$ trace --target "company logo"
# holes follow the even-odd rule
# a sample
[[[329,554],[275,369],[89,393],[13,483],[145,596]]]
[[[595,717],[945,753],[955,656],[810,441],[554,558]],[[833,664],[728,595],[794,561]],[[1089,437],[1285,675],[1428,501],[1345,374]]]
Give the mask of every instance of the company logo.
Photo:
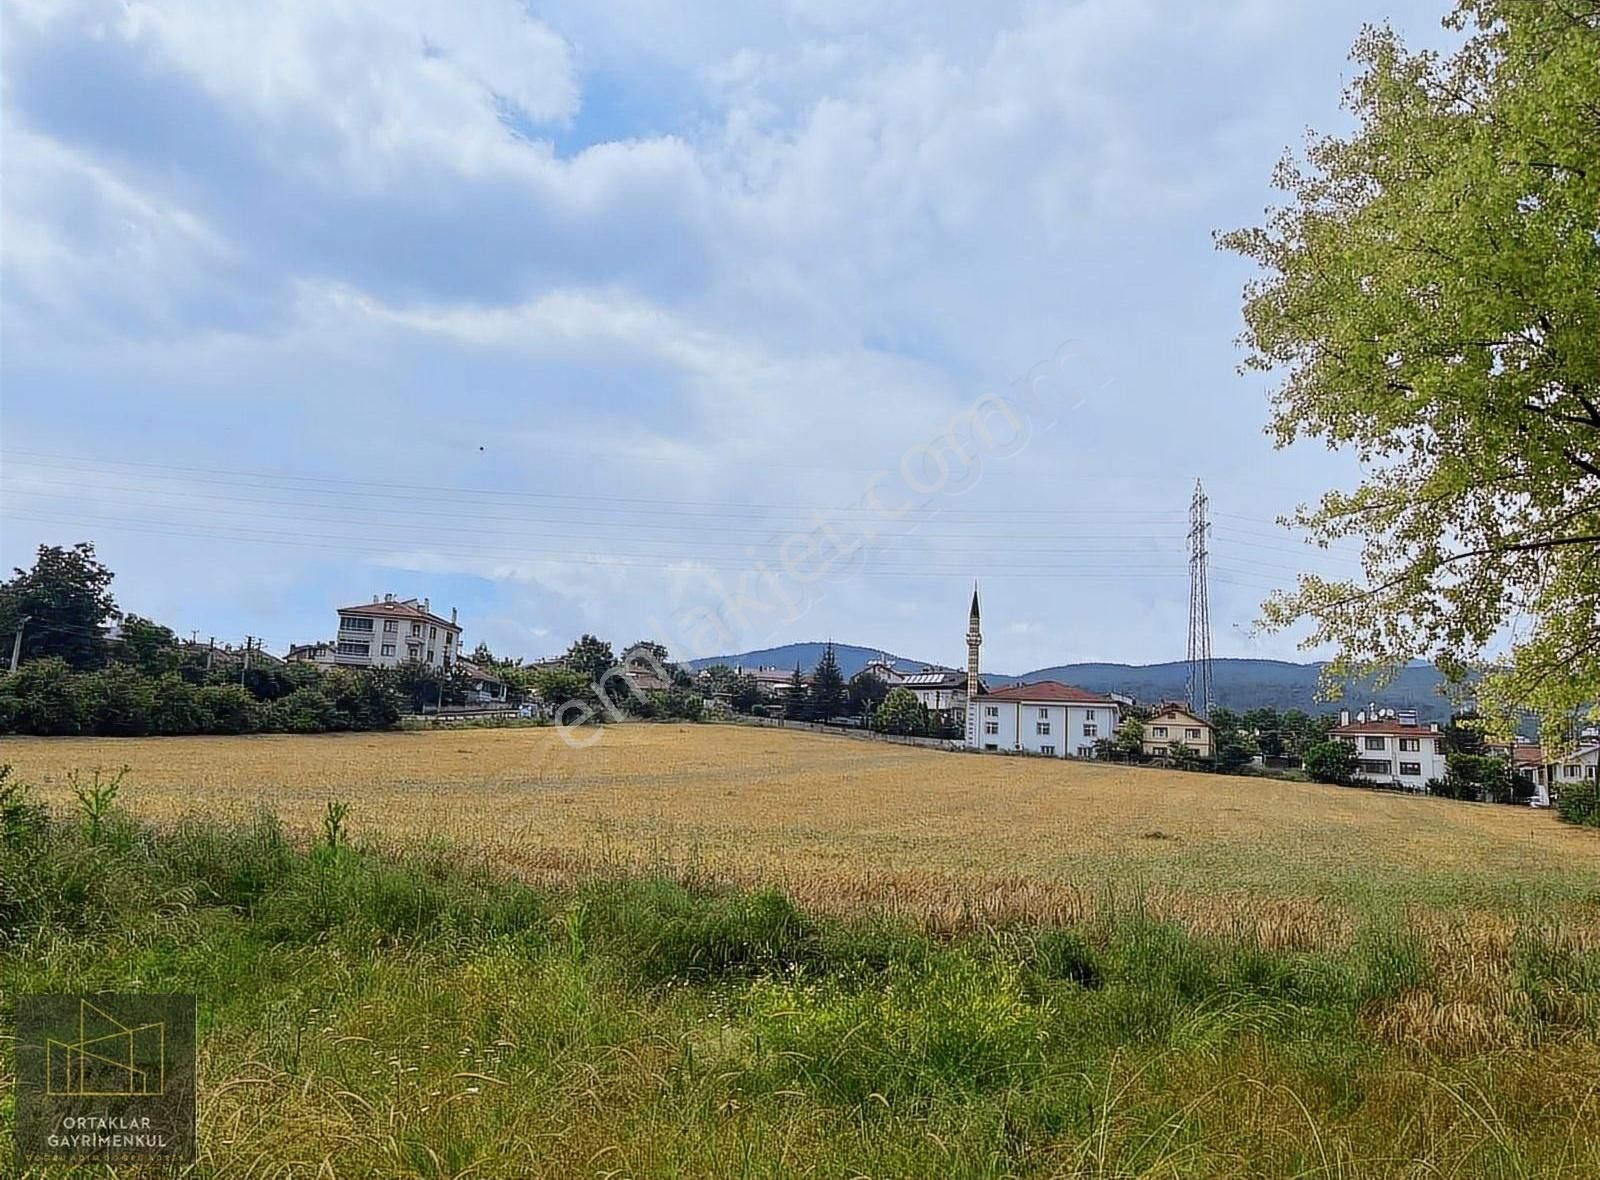
[[[152,1021],[130,1028],[86,998],[78,1001],[78,1038],[70,1042],[47,1039],[45,1094],[60,1097],[122,1097],[163,1095],[165,1088],[165,1021]]]
[[[191,995],[38,995],[19,997],[17,1015],[16,1141],[19,1161],[34,1157],[89,1159],[123,1155],[146,1155],[191,1162],[195,1155],[195,1001]]]

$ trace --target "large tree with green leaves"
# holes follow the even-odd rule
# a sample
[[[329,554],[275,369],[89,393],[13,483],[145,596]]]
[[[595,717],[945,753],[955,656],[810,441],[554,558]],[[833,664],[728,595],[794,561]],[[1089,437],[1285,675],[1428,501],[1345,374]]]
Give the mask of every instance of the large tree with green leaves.
[[[1260,263],[1266,274],[1246,290],[1248,365],[1281,374],[1271,422],[1280,446],[1308,437],[1355,450],[1365,478],[1355,490],[1332,492],[1291,519],[1320,544],[1357,537],[1364,546],[1362,578],[1338,581],[1310,575],[1266,605],[1265,621],[1275,627],[1310,618],[1310,642],[1337,645],[1336,675],[1393,669],[1418,656],[1432,656],[1452,676],[1467,674],[1511,627],[1512,655],[1489,670],[1478,697],[1504,719],[1520,704],[1542,713],[1549,739],[1559,741],[1574,711],[1600,699],[1600,12],[1600,0],[1461,0],[1449,23],[1464,35],[1453,55],[1408,51],[1389,29],[1367,29],[1354,48],[1360,71],[1346,98],[1358,124],[1350,136],[1314,139],[1303,160],[1286,159],[1275,180],[1290,198],[1262,227],[1222,235],[1222,244]]]
[[[39,545],[32,569],[15,569],[13,578],[0,584],[0,634],[6,641],[0,653],[8,662],[12,639],[19,625],[22,629],[21,660],[58,656],[76,671],[97,668],[105,663],[108,650],[107,629],[119,612],[109,589],[114,573],[96,558],[93,543],[81,542],[70,547]]]

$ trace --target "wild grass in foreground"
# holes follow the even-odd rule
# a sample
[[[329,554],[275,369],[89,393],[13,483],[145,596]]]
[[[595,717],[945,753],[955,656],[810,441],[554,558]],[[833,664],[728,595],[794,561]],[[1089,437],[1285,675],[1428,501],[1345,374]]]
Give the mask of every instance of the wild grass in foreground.
[[[1204,938],[1131,907],[1068,928],[1015,925],[944,940],[896,923],[813,918],[775,892],[707,892],[652,878],[531,888],[445,847],[396,853],[349,845],[343,811],[331,807],[318,843],[297,847],[269,814],[239,825],[191,819],[155,827],[100,808],[90,817],[44,812],[14,794],[0,812],[0,1023],[8,1028],[17,994],[38,991],[195,991],[201,1018],[201,1158],[191,1174],[212,1177],[830,1176],[1503,1177],[1600,1175],[1600,1104],[1595,1061],[1600,1022],[1600,952],[1553,926],[1523,923],[1490,950],[1393,921],[1362,927],[1336,949],[1277,950],[1245,935]],[[11,1046],[2,1041],[0,1108],[9,1117]],[[8,1117],[0,1117],[0,1161],[12,1155]]]

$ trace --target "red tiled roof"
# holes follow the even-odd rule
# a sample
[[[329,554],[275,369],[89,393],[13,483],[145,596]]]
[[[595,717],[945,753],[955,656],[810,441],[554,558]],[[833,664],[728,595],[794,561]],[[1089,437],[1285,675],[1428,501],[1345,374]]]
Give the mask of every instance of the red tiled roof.
[[[1542,765],[1544,760],[1542,747],[1538,745],[1518,744],[1512,748],[1513,763],[1520,765]]]
[[[1182,717],[1194,724],[1208,728],[1213,728],[1209,721],[1198,717],[1184,706],[1175,704],[1166,704],[1159,708],[1147,718],[1147,723],[1175,717]]]
[[[402,618],[422,620],[460,630],[460,625],[424,610],[418,605],[404,601],[382,601],[337,608],[337,613],[390,618]]]
[[[1439,732],[1424,724],[1408,725],[1392,720],[1375,720],[1335,727],[1331,732],[1340,735],[1384,735],[1410,737],[1423,736],[1441,736]]]
[[[1117,705],[1115,701],[1108,697],[1054,681],[1042,681],[1037,683],[1016,685],[984,692],[983,697],[987,700],[1096,705]]]

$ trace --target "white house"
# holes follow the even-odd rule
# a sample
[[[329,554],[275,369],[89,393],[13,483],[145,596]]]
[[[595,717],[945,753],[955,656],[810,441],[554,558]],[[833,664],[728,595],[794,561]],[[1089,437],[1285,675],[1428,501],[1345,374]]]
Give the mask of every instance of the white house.
[[[1096,741],[1114,736],[1120,717],[1120,704],[1113,698],[1050,680],[993,690],[983,688],[979,671],[981,639],[979,601],[975,587],[969,615],[966,703],[966,747],[977,750],[1022,752],[1059,757],[1094,757]]]
[[[1600,771],[1600,744],[1584,743],[1550,763],[1548,767],[1548,785],[1550,795],[1558,797],[1564,787],[1595,781]]]
[[[1053,681],[1046,681],[983,692],[976,700],[977,748],[988,751],[1015,751],[1062,757],[1094,757],[1096,741],[1114,736],[1120,717],[1120,705],[1109,697]]]
[[[880,654],[880,656],[866,663],[861,671],[874,675],[890,687],[898,686],[905,678],[905,674],[899,671],[894,662],[887,654]]]
[[[904,688],[912,693],[920,703],[932,712],[946,712],[965,708],[967,679],[964,673],[952,670],[926,668],[922,671],[903,675],[896,686]]]
[[[1357,777],[1363,780],[1421,792],[1431,779],[1443,779],[1446,773],[1446,759],[1442,736],[1436,724],[1420,725],[1414,713],[1368,718],[1360,715],[1352,722],[1347,712],[1341,714],[1341,724],[1332,731],[1333,736],[1354,746],[1360,759]]]
[[[438,668],[449,668],[459,657],[461,630],[453,607],[449,621],[432,613],[428,598],[398,600],[390,593],[367,604],[340,608],[334,661],[340,666],[361,667],[394,667],[408,661],[419,661]]]
[[[456,670],[466,677],[469,683],[466,692],[467,704],[488,705],[504,703],[508,698],[508,688],[505,682],[492,672],[465,658],[458,658],[455,662]]]

